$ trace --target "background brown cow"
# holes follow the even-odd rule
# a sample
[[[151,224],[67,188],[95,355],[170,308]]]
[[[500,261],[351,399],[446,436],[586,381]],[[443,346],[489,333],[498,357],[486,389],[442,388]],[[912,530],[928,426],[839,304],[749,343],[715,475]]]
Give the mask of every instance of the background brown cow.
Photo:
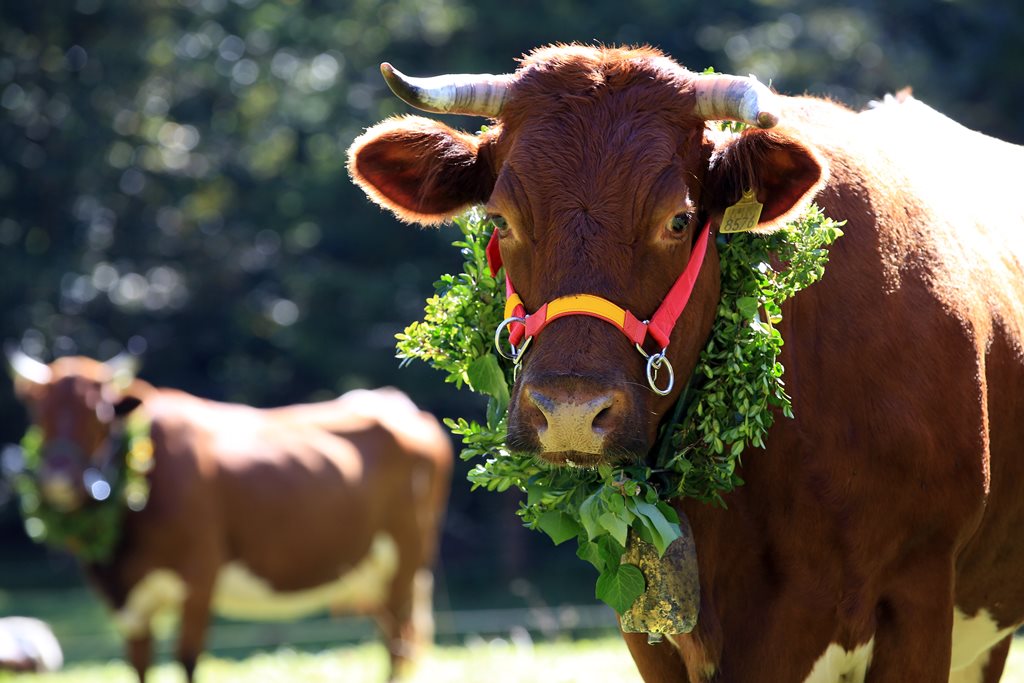
[[[191,681],[212,609],[235,618],[288,619],[326,608],[376,615],[391,653],[392,675],[432,636],[432,564],[449,487],[452,455],[448,438],[431,415],[419,411],[405,395],[394,389],[351,392],[334,401],[261,410],[241,405],[214,402],[119,375],[112,367],[84,357],[63,357],[46,367],[22,355],[14,358],[17,388],[44,437],[38,483],[46,501],[71,515],[94,503],[82,483],[86,472],[102,466],[98,455],[118,451],[119,424],[142,413],[150,420],[153,455],[149,500],[142,511],[127,511],[116,550],[109,561],[86,563],[87,574],[111,605],[118,626],[127,639],[128,657],[142,680],[151,661],[153,615],[166,608],[182,617],[177,656]]]
[[[717,232],[725,209],[751,188],[764,206],[758,229],[770,229],[815,199],[831,217],[847,221],[823,282],[796,297],[784,310],[782,356],[796,420],[776,419],[764,453],[744,454],[741,488],[726,496],[727,510],[676,500],[693,527],[701,576],[701,609],[696,631],[653,646],[634,634],[626,638],[644,680],[793,683],[997,681],[1014,631],[1024,620],[1021,484],[1024,480],[1024,210],[1016,197],[1024,150],[968,130],[908,97],[862,115],[818,98],[779,98],[751,79],[691,74],[655,50],[574,46],[547,47],[529,54],[514,75],[409,80],[384,66],[389,83],[402,98],[427,111],[487,115],[496,121],[478,136],[420,117],[394,118],[370,129],[351,147],[350,173],[371,198],[406,220],[435,224],[478,202],[499,220],[501,257],[528,311],[570,293],[600,295],[644,318],[653,313],[690,258],[691,246],[705,224]],[[616,328],[594,318],[571,316],[557,319],[533,340],[514,388],[509,421],[509,445],[556,462],[596,463],[647,456],[662,417],[683,387],[661,399],[643,384],[643,359]],[[719,299],[719,264],[713,239],[689,304],[675,327],[667,353],[679,377],[690,375],[710,328]],[[755,127],[737,135],[722,133],[707,120],[740,120]]]

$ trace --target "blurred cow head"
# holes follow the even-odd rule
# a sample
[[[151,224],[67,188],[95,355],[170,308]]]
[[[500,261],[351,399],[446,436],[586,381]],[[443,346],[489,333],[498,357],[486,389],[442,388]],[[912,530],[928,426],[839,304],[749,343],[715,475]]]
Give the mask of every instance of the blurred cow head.
[[[135,357],[122,355],[104,363],[86,357],[63,357],[46,366],[20,351],[8,352],[8,362],[14,378],[15,392],[28,409],[32,420],[42,431],[41,463],[37,472],[41,492],[46,502],[62,510],[69,511],[79,508],[88,500],[105,498],[102,482],[119,445],[115,442],[120,436],[120,418],[135,409],[142,402],[135,388]]]

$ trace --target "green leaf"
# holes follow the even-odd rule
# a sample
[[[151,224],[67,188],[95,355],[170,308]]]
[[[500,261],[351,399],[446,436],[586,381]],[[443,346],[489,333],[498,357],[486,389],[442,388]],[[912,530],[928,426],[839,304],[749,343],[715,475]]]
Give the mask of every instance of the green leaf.
[[[624,614],[643,593],[646,587],[646,583],[642,573],[639,568],[631,564],[623,564],[601,573],[597,581],[595,596],[610,606],[619,614]]]
[[[621,545],[625,548],[629,528],[627,522],[617,515],[609,511],[602,514],[598,517],[599,524]]]
[[[590,496],[580,505],[579,512],[580,520],[587,533],[588,538],[592,540],[604,533],[603,529],[597,519],[601,513],[600,506],[600,491]]]
[[[681,537],[681,531],[678,524],[673,524],[669,522],[664,513],[655,505],[643,502],[634,502],[634,511],[651,534],[651,541],[658,551],[659,556],[663,556],[666,549],[675,539]]]
[[[474,360],[468,367],[466,371],[467,380],[473,390],[494,397],[503,410],[507,407],[509,400],[509,393],[504,374],[500,367],[496,355],[489,353]]]
[[[578,557],[589,562],[601,573],[605,572],[608,568],[613,568],[618,566],[624,553],[624,548],[617,543],[610,535],[604,534],[594,541],[588,541],[582,535],[578,537],[579,545],[577,552]]]
[[[592,564],[601,573],[605,565],[605,562],[601,554],[598,544],[584,539],[580,541],[577,550],[577,557]]]
[[[550,536],[555,545],[559,545],[569,539],[577,537],[581,530],[580,526],[572,517],[565,513],[560,511],[551,511],[541,514],[536,523],[540,529]]]
[[[659,500],[656,504],[657,507],[671,524],[680,524],[680,519],[676,510],[668,503],[663,500]]]
[[[753,297],[739,297],[736,301],[736,306],[742,317],[746,320],[752,320],[757,314],[759,303],[757,299]]]
[[[612,490],[605,498],[609,511],[618,514],[625,510],[625,501],[622,495],[616,491]]]

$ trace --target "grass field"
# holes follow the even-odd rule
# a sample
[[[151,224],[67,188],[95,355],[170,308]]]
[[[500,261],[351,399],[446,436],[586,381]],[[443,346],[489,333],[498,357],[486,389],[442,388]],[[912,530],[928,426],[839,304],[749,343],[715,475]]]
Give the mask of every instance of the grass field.
[[[611,612],[588,615],[581,607],[566,613],[550,607],[539,612],[550,622],[546,630],[533,623],[529,627],[539,642],[531,643],[521,625],[530,624],[529,613],[510,611],[437,613],[439,642],[408,683],[642,683],[622,641],[609,630],[615,627]],[[383,683],[387,664],[386,650],[374,641],[372,624],[325,617],[288,624],[264,624],[245,622],[216,622],[210,635],[210,652],[200,660],[197,683]],[[120,661],[121,645],[102,606],[91,592],[84,589],[64,590],[0,590],[0,614],[28,614],[46,619],[61,639],[69,664],[60,674],[12,676],[0,673],[0,683],[135,683],[134,674]],[[1024,635],[1013,649],[1002,683],[1024,683]],[[181,683],[185,679],[177,664],[161,663],[152,670],[149,683]],[[173,635],[169,631],[157,644],[158,661],[167,662],[173,649]],[[482,639],[473,633],[509,633],[510,629],[522,634],[516,637]],[[369,643],[323,650],[325,643]],[[277,643],[290,643],[300,650],[278,649]]]
[[[610,637],[576,642],[516,645],[505,641],[482,642],[466,647],[438,647],[422,663],[409,683],[520,683],[536,681],[546,683],[641,683],[621,639]],[[197,683],[339,683],[376,683],[384,681],[386,657],[383,647],[375,644],[336,649],[314,654],[284,650],[267,654],[260,654],[238,661],[207,657],[200,661]],[[14,677],[0,674],[0,681],[23,683],[134,683],[134,675],[120,661],[107,664],[87,664],[73,666],[58,674]],[[1018,642],[1011,654],[1010,660],[1003,683],[1024,683],[1024,642]],[[185,678],[175,665],[164,664],[156,667],[151,683],[181,683]]]
[[[596,640],[532,645],[515,645],[503,640],[463,647],[437,647],[420,665],[409,683],[520,683],[524,681],[542,681],[546,683],[641,683],[622,641],[614,637]],[[235,661],[206,656],[202,659],[197,671],[198,683],[349,683],[383,683],[387,664],[387,656],[383,646],[372,644],[332,650],[314,654],[284,650],[273,653],[255,655],[244,660]],[[71,666],[59,674],[10,676],[7,680],[0,673],[0,680],[21,683],[134,683],[135,676],[121,661],[105,664],[86,664]],[[181,683],[185,678],[176,665],[164,664],[155,668],[151,683]]]

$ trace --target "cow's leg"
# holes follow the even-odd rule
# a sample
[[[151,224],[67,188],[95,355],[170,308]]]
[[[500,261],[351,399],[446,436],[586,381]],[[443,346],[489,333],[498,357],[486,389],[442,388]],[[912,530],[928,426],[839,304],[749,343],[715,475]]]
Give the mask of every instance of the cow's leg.
[[[182,607],[181,622],[177,654],[177,659],[184,669],[187,681],[193,681],[195,669],[199,656],[203,650],[210,616],[210,604],[212,593],[212,580],[200,582],[195,582],[189,586],[189,592]]]
[[[146,673],[151,663],[153,646],[153,637],[148,625],[143,631],[126,638],[127,657],[130,664],[135,671],[138,677],[139,683],[144,683],[146,677]]]
[[[425,649],[430,647],[434,641],[435,629],[433,613],[433,599],[434,577],[431,569],[424,567],[417,570],[413,580],[413,589],[412,622],[414,631],[413,635],[417,652],[421,653]]]
[[[988,662],[985,666],[981,683],[999,683],[1003,673],[1008,655],[1014,638],[1013,634],[1010,634],[999,643],[991,648],[989,652]]]
[[[432,588],[432,581],[424,581],[421,571],[399,571],[394,580],[385,605],[378,616],[378,620],[390,657],[389,681],[395,681],[405,677],[411,672],[412,664],[425,636],[418,627],[432,627],[432,616],[429,624],[417,622],[422,620],[422,605],[416,605],[424,599],[422,592]]]
[[[949,683],[953,619],[952,574],[952,562],[919,560],[915,566],[904,566],[898,573],[899,579],[886,590],[876,610],[877,622],[872,660],[865,683]],[[935,556],[942,556],[941,551],[936,551]]]
[[[624,640],[644,683],[687,683],[688,679],[684,663],[675,647],[667,639],[655,644],[648,643],[647,634],[637,633],[622,633]]]

